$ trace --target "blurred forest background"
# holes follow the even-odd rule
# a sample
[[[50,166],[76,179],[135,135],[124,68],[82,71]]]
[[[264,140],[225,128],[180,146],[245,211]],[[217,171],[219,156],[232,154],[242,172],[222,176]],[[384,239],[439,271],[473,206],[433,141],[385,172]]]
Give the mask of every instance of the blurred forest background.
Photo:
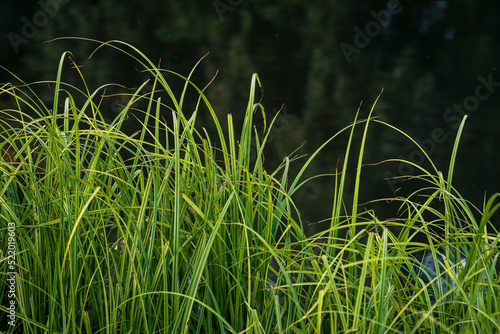
[[[71,51],[78,64],[86,64],[81,69],[91,90],[109,82],[120,83],[133,89],[148,79],[127,57],[109,48],[100,49],[87,63],[88,57],[98,44],[75,40],[45,41],[64,36],[86,37],[105,41],[115,39],[132,43],[163,68],[187,75],[198,60],[208,53],[195,73],[194,81],[200,86],[206,85],[218,71],[217,76],[206,92],[221,120],[230,112],[240,125],[247,103],[251,74],[257,71],[264,86],[263,101],[269,119],[282,109],[265,156],[268,170],[273,170],[284,157],[303,145],[297,154],[310,154],[328,138],[352,122],[361,101],[361,118],[366,117],[379,93],[384,90],[374,112],[380,119],[398,127],[423,144],[427,143],[431,158],[446,175],[460,114],[454,106],[465,104],[464,112],[469,114],[460,147],[453,185],[465,196],[481,209],[484,196],[500,191],[500,77],[498,73],[500,58],[500,2],[493,0],[476,1],[458,0],[405,1],[335,0],[314,1],[284,0],[221,0],[193,1],[43,0],[37,1],[2,1],[0,6],[1,42],[0,65],[7,68],[27,82],[55,79],[59,58],[64,51]],[[406,173],[417,175],[408,165],[387,163],[363,168],[360,203],[383,197],[399,196],[406,196],[422,185],[415,181],[399,182],[384,179]],[[395,131],[374,123],[370,128],[364,162],[369,165],[390,158],[410,159],[426,168],[431,165],[421,162],[413,144]],[[334,177],[319,178],[306,185],[295,199],[312,234],[322,227],[316,223],[330,216],[334,187]],[[308,176],[333,172],[342,164],[348,133],[328,145],[309,171]],[[384,203],[363,207],[375,209],[380,220],[398,216],[394,206]],[[376,29],[376,15],[397,3],[398,12],[390,16],[390,22]],[[123,102],[109,98],[107,118],[112,119]],[[77,83],[78,77],[68,64],[64,80]],[[0,83],[20,83],[7,72],[1,71]],[[180,81],[171,76],[177,93],[181,90]],[[48,89],[44,97],[49,106],[52,92]],[[360,41],[359,31],[372,36]],[[356,168],[350,167],[350,180],[354,179]],[[1,107],[6,108],[10,102],[3,100]],[[127,129],[134,132],[132,119]],[[33,24],[36,32],[24,26]],[[357,161],[352,155],[351,166]]]

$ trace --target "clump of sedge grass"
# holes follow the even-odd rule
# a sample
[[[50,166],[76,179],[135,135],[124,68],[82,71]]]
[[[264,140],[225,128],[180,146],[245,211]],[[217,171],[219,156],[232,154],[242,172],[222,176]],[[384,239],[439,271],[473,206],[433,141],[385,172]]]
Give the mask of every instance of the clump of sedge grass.
[[[255,333],[418,332],[499,331],[498,235],[489,220],[499,206],[494,195],[480,211],[464,200],[451,186],[460,128],[446,181],[440,172],[423,170],[419,177],[430,184],[409,198],[399,198],[407,218],[394,222],[379,221],[356,209],[364,144],[371,117],[342,129],[351,133],[364,124],[362,147],[359,155],[352,211],[343,211],[344,184],[351,146],[350,139],[341,172],[337,173],[330,229],[306,238],[291,196],[307,181],[301,178],[308,165],[335,135],[309,157],[296,177],[288,176],[292,158],[286,157],[275,171],[267,172],[262,162],[268,132],[261,136],[253,126],[253,113],[259,109],[266,120],[264,108],[254,99],[261,82],[256,74],[252,77],[243,126],[237,131],[229,114],[227,118],[228,129],[223,129],[204,92],[187,77],[157,68],[142,52],[122,42],[102,43],[130,56],[154,79],[152,91],[142,92],[143,85],[127,96],[128,102],[112,122],[105,123],[101,108],[106,84],[92,92],[83,81],[83,90],[61,81],[66,53],[62,57],[54,87],[52,106],[46,106],[30,87],[3,86],[0,92],[15,100],[15,107],[1,112],[11,125],[2,124],[0,197],[2,229],[1,250],[6,250],[8,222],[16,225],[16,327],[4,327],[7,332],[94,333],[202,333],[242,332]],[[128,135],[121,127],[132,112],[139,116],[140,130]],[[199,112],[208,112],[216,130],[214,134],[196,125]],[[438,267],[431,275],[417,255],[427,248]],[[175,95],[165,76],[169,72],[185,82],[181,95]],[[191,89],[199,95],[194,112],[185,113],[185,95]],[[1,285],[0,307],[2,326],[7,323],[6,285]],[[9,276],[5,253],[0,261],[2,280]],[[428,243],[415,242],[416,233],[427,235]],[[433,208],[434,201],[444,201],[444,212]],[[258,148],[255,162],[251,158],[252,146]],[[427,196],[423,205],[411,197]],[[132,107],[142,102],[144,109]],[[81,74],[77,65],[72,72]],[[390,227],[399,226],[398,234]],[[423,219],[431,214],[434,220]]]

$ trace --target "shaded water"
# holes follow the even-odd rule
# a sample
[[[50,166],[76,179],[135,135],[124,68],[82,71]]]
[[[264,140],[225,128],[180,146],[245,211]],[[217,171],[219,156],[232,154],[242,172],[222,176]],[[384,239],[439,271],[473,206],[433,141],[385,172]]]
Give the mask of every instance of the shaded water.
[[[222,13],[209,2],[203,5],[151,2],[146,6],[112,1],[65,5],[29,38],[15,48],[8,39],[3,39],[1,62],[27,81],[53,78],[62,51],[71,50],[77,62],[82,65],[96,44],[77,41],[42,42],[58,36],[71,35],[106,39],[122,39],[135,45],[165,68],[186,75],[197,60],[210,51],[192,80],[201,86],[206,85],[219,69],[218,75],[206,92],[221,119],[232,113],[236,124],[241,124],[246,104],[251,73],[258,72],[264,85],[262,102],[269,118],[280,109],[283,115],[273,133],[266,155],[268,170],[280,163],[283,157],[304,144],[299,153],[309,154],[329,137],[353,120],[359,104],[363,100],[360,118],[365,117],[383,87],[384,92],[374,112],[381,119],[397,126],[421,143],[440,170],[446,173],[458,123],[463,114],[469,114],[460,147],[453,183],[465,198],[480,207],[486,191],[487,196],[499,190],[500,180],[500,115],[497,111],[500,104],[498,65],[499,42],[498,2],[481,2],[432,0],[415,3],[392,1],[326,1],[321,3],[281,2],[269,3],[264,1],[240,2]],[[108,82],[120,82],[129,87],[137,87],[147,79],[128,59],[111,50],[101,50],[81,69],[92,88]],[[417,171],[405,164],[391,163],[363,168],[360,203],[395,194],[405,196],[420,185],[383,180],[388,177],[405,174],[416,175]],[[384,127],[374,124],[370,130],[364,163],[375,163],[388,158],[403,158],[430,168],[411,142]],[[311,182],[297,193],[296,200],[310,234],[324,227],[317,222],[330,216],[334,185],[332,177]],[[307,174],[333,173],[343,160],[346,136],[342,136],[324,150]],[[22,35],[23,25],[22,17],[30,18],[42,8],[19,5],[7,4],[10,15],[3,23],[2,30]],[[397,217],[397,208],[387,205],[375,205],[379,219]],[[353,155],[349,172],[348,190],[352,191],[355,169]],[[113,118],[118,101],[109,97],[109,119]],[[179,92],[181,85],[169,75],[175,91]],[[77,76],[69,77],[69,65],[65,70],[67,80],[78,82]],[[3,72],[0,82],[16,81]],[[209,116],[200,116],[201,120],[210,125]],[[263,120],[258,121],[257,130],[263,131]],[[136,130],[131,120],[130,131]],[[87,13],[83,21],[80,13]]]

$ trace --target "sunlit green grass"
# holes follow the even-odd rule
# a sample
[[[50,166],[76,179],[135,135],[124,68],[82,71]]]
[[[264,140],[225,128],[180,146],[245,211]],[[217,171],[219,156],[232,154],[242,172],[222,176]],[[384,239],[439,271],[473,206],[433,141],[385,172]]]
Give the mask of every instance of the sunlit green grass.
[[[372,212],[358,212],[358,193],[366,134],[372,121],[391,126],[369,117],[355,122],[325,141],[325,145],[346,130],[351,135],[341,170],[324,171],[336,175],[330,228],[314,236],[306,237],[292,195],[307,181],[301,176],[324,145],[303,162],[287,156],[275,171],[265,170],[263,153],[274,119],[267,119],[264,107],[258,103],[259,76],[253,76],[243,125],[233,124],[232,115],[227,115],[227,129],[221,126],[217,115],[201,88],[179,74],[158,69],[142,52],[123,42],[105,44],[136,59],[138,68],[154,78],[152,91],[144,93],[141,87],[127,95],[128,102],[113,121],[105,123],[102,110],[105,85],[91,92],[78,68],[64,69],[68,54],[63,54],[54,86],[53,104],[46,106],[28,86],[20,88],[6,83],[0,91],[15,101],[15,108],[2,110],[2,118],[11,120],[0,128],[2,158],[0,167],[1,247],[0,273],[3,283],[7,277],[7,223],[16,223],[16,282],[17,328],[7,326],[7,285],[0,285],[0,328],[7,332],[38,333],[243,333],[428,333],[491,333],[500,332],[500,283],[497,269],[500,237],[489,220],[500,205],[495,194],[479,210],[465,200],[452,186],[453,169],[464,122],[459,130],[447,173],[443,174],[431,163],[432,171],[413,164],[419,171],[418,179],[427,181],[428,186],[399,201],[405,218],[394,221],[378,221]],[[436,261],[443,261],[442,278],[425,278],[419,258],[426,249]],[[347,165],[358,166],[351,209],[343,204]],[[123,122],[134,113],[142,126],[131,135],[122,130]],[[183,90],[176,95],[166,79],[166,73],[186,82]],[[70,71],[83,82],[80,88],[62,82],[62,71]],[[199,113],[209,113],[216,132],[208,132],[197,120]],[[254,112],[262,113],[268,130],[257,134],[253,122]],[[355,132],[364,134],[359,155],[353,156],[351,144]],[[194,111],[185,107],[187,91],[196,91],[199,97]],[[303,166],[295,177],[290,174],[291,163]],[[454,260],[463,254],[467,259],[465,266]],[[250,151],[256,147],[258,152],[254,160]]]

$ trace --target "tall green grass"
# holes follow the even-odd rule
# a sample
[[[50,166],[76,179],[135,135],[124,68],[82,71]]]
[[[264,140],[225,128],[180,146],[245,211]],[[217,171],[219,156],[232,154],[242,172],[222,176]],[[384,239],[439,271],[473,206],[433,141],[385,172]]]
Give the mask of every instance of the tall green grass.
[[[432,171],[413,165],[422,172],[415,177],[429,184],[407,198],[398,198],[406,218],[395,221],[379,221],[369,212],[358,212],[358,193],[366,134],[373,119],[358,120],[330,138],[304,162],[298,174],[292,177],[289,165],[300,163],[287,156],[275,171],[265,171],[263,154],[269,130],[263,135],[256,132],[253,117],[258,110],[266,120],[265,108],[255,100],[260,84],[258,75],[252,77],[243,126],[234,125],[232,115],[227,115],[227,128],[223,128],[203,90],[191,81],[192,72],[186,77],[156,67],[143,53],[126,43],[115,41],[97,47],[110,47],[135,59],[139,68],[154,77],[153,90],[145,93],[142,86],[127,95],[128,102],[113,121],[105,123],[103,95],[110,83],[91,91],[77,65],[71,71],[81,79],[83,89],[61,81],[68,54],[63,54],[59,66],[51,106],[45,105],[30,86],[2,85],[0,93],[14,100],[14,108],[2,110],[2,117],[11,121],[2,123],[0,146],[2,153],[0,195],[2,229],[0,271],[3,281],[7,276],[7,223],[16,223],[16,283],[17,327],[7,326],[7,285],[0,285],[0,327],[7,332],[42,333],[362,333],[405,332],[414,333],[469,332],[492,333],[500,331],[500,283],[497,268],[500,236],[489,221],[499,206],[496,193],[479,210],[462,198],[451,183],[462,125],[459,131],[446,178],[431,163]],[[307,238],[292,196],[305,183],[304,172],[323,147],[344,131],[351,131],[342,171],[329,171],[336,175],[330,229]],[[418,256],[426,249],[436,261],[443,261],[442,278],[425,279]],[[358,164],[352,208],[345,208],[345,182],[351,158]],[[359,155],[351,156],[352,135],[361,127],[363,138]],[[131,135],[121,128],[130,115],[135,114],[141,127]],[[197,122],[199,113],[209,113],[216,132],[209,132]],[[166,79],[166,73],[185,82],[178,95]],[[186,111],[186,95],[196,90],[195,110]],[[468,258],[465,267],[455,260],[462,253]],[[250,152],[254,146],[258,152],[254,160]],[[420,242],[416,235],[424,235],[428,242]],[[442,211],[435,203],[445,203]],[[268,120],[271,129],[275,118]]]

